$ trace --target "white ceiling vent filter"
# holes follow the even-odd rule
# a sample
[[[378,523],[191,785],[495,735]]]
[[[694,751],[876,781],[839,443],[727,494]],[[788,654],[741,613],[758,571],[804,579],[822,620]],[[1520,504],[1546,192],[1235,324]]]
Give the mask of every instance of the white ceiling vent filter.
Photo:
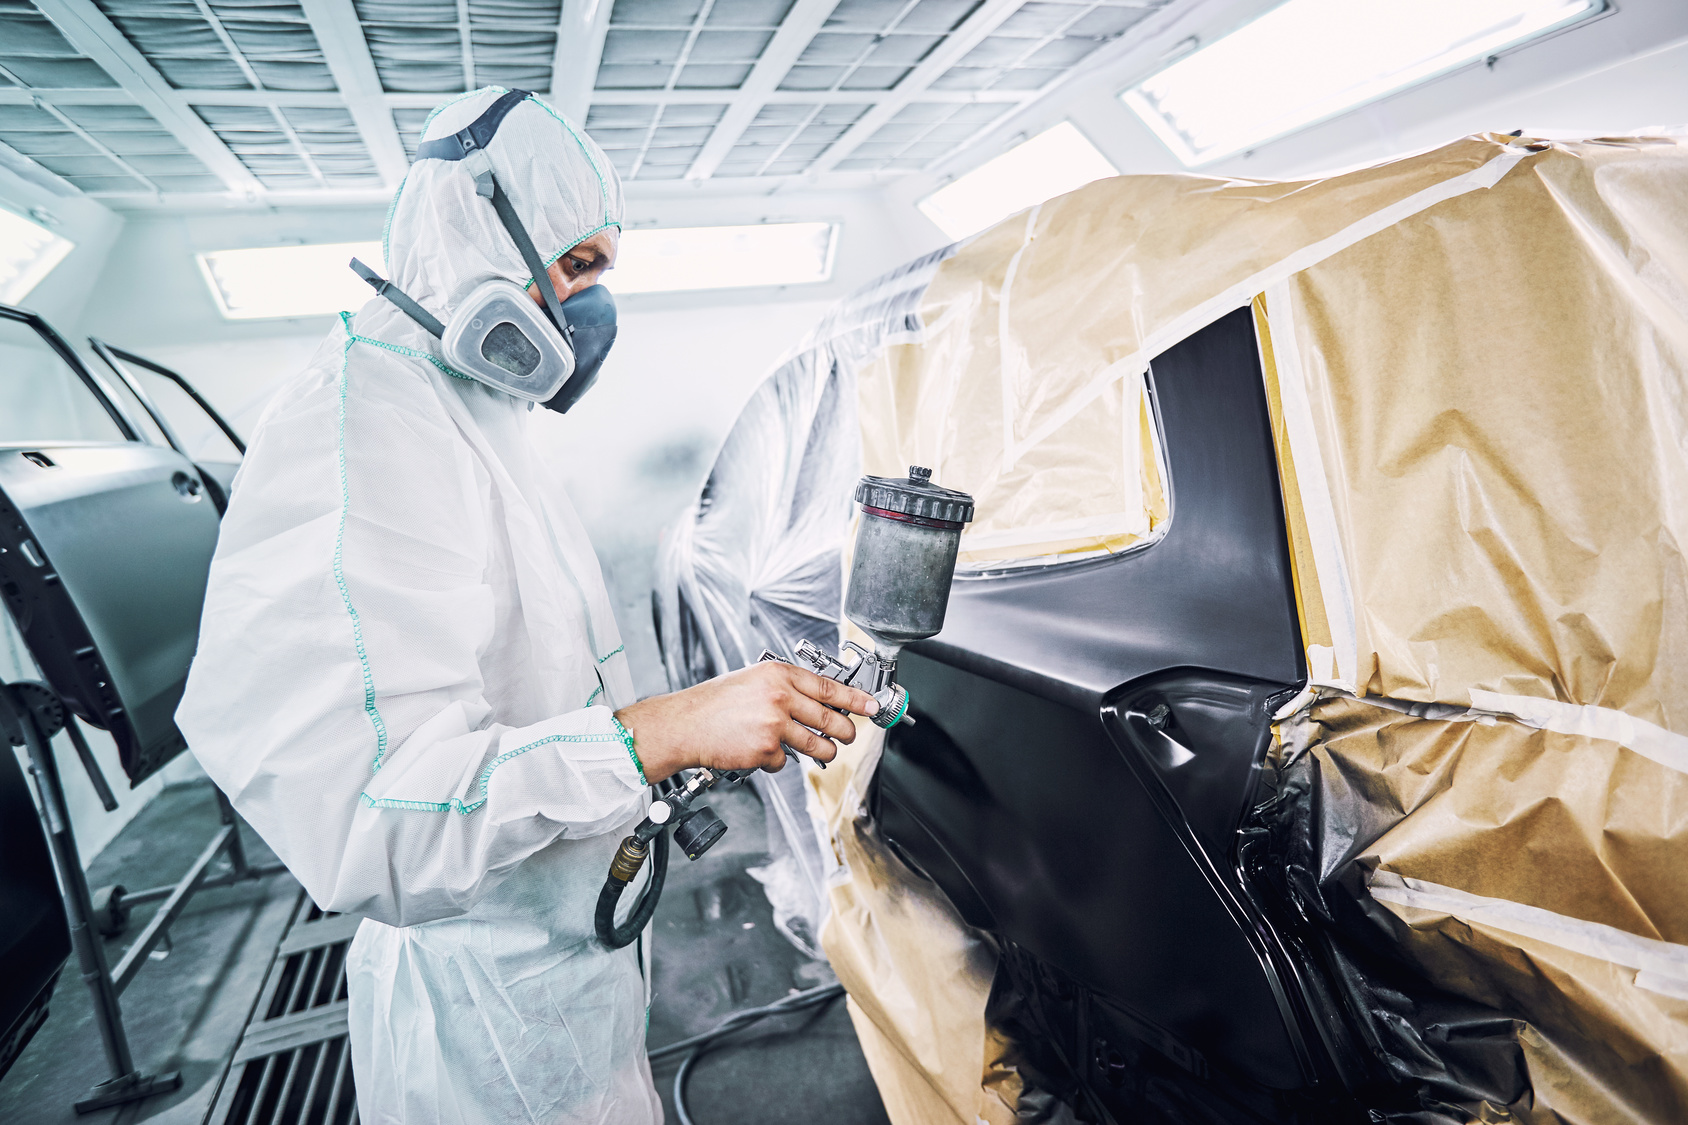
[[[828,222],[626,230],[621,237],[615,266],[603,280],[615,295],[672,291],[794,285],[826,281],[831,276],[836,227]]]
[[[1289,0],[1249,24],[1188,55],[1121,95],[1125,104],[1138,114],[1184,164],[1193,166],[1246,150],[1603,11],[1607,0]]]
[[[258,319],[314,316],[358,309],[371,298],[371,290],[347,265],[354,256],[370,263],[384,260],[380,241],[312,245],[301,245],[217,251],[197,255],[201,270],[222,315],[228,319]]]
[[[1069,122],[1063,122],[988,162],[919,201],[919,207],[949,238],[958,240],[979,232],[1005,217],[1099,179],[1118,175],[1118,170]]]
[[[17,304],[74,249],[74,243],[39,224],[0,208],[0,303]]]

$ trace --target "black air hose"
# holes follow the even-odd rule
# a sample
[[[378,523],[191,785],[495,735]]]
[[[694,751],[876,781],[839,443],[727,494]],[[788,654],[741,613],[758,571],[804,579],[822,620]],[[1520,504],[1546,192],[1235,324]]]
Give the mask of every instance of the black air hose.
[[[595,915],[595,927],[598,938],[609,948],[618,949],[631,944],[651,919],[665,883],[669,846],[668,835],[659,828],[649,846],[636,835],[624,838],[600,894]],[[650,881],[626,921],[619,926],[615,925],[615,914],[621,895],[643,864],[647,854],[651,855],[652,864]]]
[[[672,1096],[681,1125],[694,1125],[686,1102],[685,1085],[693,1065],[722,1038],[744,1029],[765,1018],[823,1006],[844,993],[842,984],[830,984],[794,993],[768,1005],[733,1012],[714,1028],[649,1052],[649,1061],[653,1064],[683,1052],[690,1052],[677,1070]]]

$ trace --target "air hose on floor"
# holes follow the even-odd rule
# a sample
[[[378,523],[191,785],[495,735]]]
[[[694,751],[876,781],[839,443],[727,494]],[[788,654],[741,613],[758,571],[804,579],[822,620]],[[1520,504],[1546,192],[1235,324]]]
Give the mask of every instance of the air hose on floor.
[[[705,1052],[712,1048],[720,1038],[742,1030],[765,1018],[820,1007],[845,993],[841,984],[830,984],[795,993],[771,1004],[732,1013],[713,1029],[651,1051],[648,1058],[654,1064],[684,1052],[689,1052],[676,1073],[672,1099],[681,1125],[695,1125],[685,1104],[685,1083],[693,1066]]]

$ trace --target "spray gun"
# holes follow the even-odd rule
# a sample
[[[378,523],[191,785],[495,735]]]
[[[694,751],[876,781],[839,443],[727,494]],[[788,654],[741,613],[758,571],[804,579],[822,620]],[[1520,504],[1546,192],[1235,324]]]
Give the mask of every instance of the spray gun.
[[[931,484],[931,469],[911,465],[907,478],[862,477],[854,496],[861,509],[845,602],[845,615],[871,639],[872,650],[847,640],[834,658],[808,640],[799,642],[789,662],[873,696],[880,707],[871,720],[882,729],[912,722],[908,693],[895,679],[897,657],[905,644],[936,635],[942,628],[962,530],[974,513],[970,495]],[[690,860],[696,860],[727,832],[727,825],[706,805],[694,804],[699,796],[719,783],[737,784],[753,770],[717,771],[700,766],[682,780],[669,779],[660,785],[647,817],[621,842],[600,895],[595,918],[597,937],[612,949],[627,945],[641,932],[653,913],[667,872],[667,829]],[[617,926],[613,918],[622,893],[649,857],[652,862],[651,882],[625,922]],[[786,660],[769,650],[759,660]],[[798,756],[788,745],[784,751],[795,761]]]

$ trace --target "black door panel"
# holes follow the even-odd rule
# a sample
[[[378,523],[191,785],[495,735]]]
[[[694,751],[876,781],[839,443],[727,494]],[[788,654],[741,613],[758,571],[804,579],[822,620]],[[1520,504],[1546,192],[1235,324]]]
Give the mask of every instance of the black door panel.
[[[963,903],[974,897],[987,911],[981,923],[1098,992],[1114,999],[1209,1057],[1229,1059],[1263,1085],[1294,1088],[1304,1080],[1273,993],[1245,936],[1095,715],[1087,714],[917,655],[899,665],[900,680],[921,703],[917,725],[892,731],[876,777],[877,816],[888,838],[913,857],[967,917]]]
[[[891,731],[869,798],[889,841],[942,888],[968,921],[996,934],[1004,945],[1004,970],[1045,1021],[1036,1037],[1060,1045],[1060,1065],[1090,1090],[1088,1104],[1148,1120],[1328,1120],[1332,1068],[1302,974],[1237,872],[1237,839],[1244,814],[1256,800],[1273,710],[1300,689],[1305,673],[1278,476],[1252,319],[1245,308],[1221,319],[1154,360],[1153,387],[1164,439],[1173,516],[1160,542],[1114,558],[956,581],[943,634],[906,651],[898,671],[920,724]],[[1120,1079],[1159,1069],[1160,1085]],[[1107,1060],[1133,1059],[1122,1071]]]
[[[1094,709],[1116,686],[1173,668],[1198,667],[1256,680],[1299,685],[1305,674],[1281,497],[1253,325],[1247,308],[1228,315],[1154,359],[1153,386],[1165,443],[1172,513],[1164,539],[1148,548],[1110,558],[1002,576],[959,579],[954,586],[942,635],[911,648],[1039,695]]]

